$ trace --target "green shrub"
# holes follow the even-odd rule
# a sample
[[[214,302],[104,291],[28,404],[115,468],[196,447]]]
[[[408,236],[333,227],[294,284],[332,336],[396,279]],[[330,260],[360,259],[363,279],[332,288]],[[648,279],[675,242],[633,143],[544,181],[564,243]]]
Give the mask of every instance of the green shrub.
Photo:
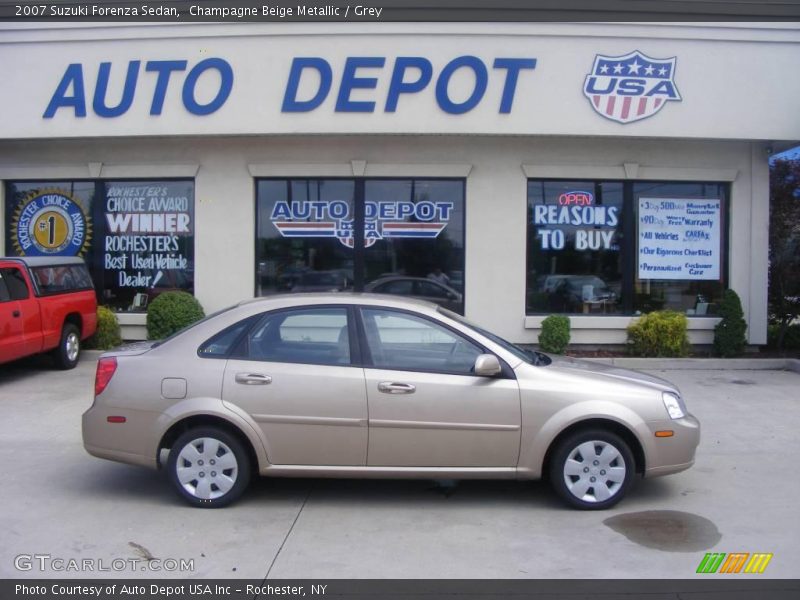
[[[687,334],[687,317],[682,313],[669,310],[647,313],[627,327],[628,346],[630,353],[635,356],[648,357],[683,357],[688,356],[690,346]]]
[[[570,339],[570,322],[568,317],[561,315],[551,315],[543,320],[541,333],[538,338],[541,350],[556,354],[563,354],[568,346]]]
[[[91,348],[105,350],[119,346],[122,342],[119,322],[114,312],[105,306],[98,306],[97,311],[97,328],[95,334],[87,340],[86,347]]]
[[[175,291],[163,293],[150,303],[147,313],[147,330],[149,339],[163,339],[204,317],[204,312],[199,302],[188,292]]]
[[[783,344],[783,350],[800,350],[800,324],[794,324],[788,326],[784,335]],[[780,323],[772,323],[768,325],[768,347],[772,349],[777,349],[780,332]]]
[[[724,292],[718,313],[722,320],[714,327],[714,345],[715,353],[722,357],[730,357],[737,356],[743,353],[746,343],[745,331],[747,327],[739,297],[734,291],[729,289]]]

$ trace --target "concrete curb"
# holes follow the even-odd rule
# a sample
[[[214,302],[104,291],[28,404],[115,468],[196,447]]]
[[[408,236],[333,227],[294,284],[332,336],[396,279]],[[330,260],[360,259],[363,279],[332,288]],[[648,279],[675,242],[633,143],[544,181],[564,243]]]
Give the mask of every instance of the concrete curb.
[[[745,358],[728,359],[716,358],[650,358],[615,357],[611,358],[587,358],[583,360],[627,368],[642,370],[789,370],[800,374],[800,360],[788,358],[753,359]]]

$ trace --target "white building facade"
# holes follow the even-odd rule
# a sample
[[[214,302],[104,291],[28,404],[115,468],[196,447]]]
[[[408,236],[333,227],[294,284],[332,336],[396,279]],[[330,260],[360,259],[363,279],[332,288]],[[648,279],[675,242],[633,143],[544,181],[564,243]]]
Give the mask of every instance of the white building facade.
[[[687,313],[692,343],[711,343],[719,298],[730,287],[742,297],[750,344],[766,343],[767,310],[768,158],[800,141],[800,28],[795,24],[366,24],[245,24],[1,26],[0,65],[4,90],[0,120],[0,243],[6,254],[79,254],[88,261],[101,300],[118,310],[128,338],[142,337],[146,303],[166,289],[191,290],[209,312],[257,295],[327,289],[369,289],[434,298],[514,342],[536,343],[542,319],[551,313],[571,316],[573,344],[624,344],[626,326],[641,313],[665,307]],[[452,291],[429,285],[436,278]]]

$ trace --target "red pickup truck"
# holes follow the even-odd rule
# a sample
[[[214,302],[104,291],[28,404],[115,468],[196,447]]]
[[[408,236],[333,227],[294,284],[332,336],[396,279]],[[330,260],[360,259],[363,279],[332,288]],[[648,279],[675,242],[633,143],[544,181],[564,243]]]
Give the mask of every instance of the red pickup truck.
[[[83,260],[79,258],[59,257],[40,257],[6,258],[0,257],[0,364],[27,356],[50,351],[58,367],[64,369],[74,368],[78,362],[82,341],[94,334],[97,324],[97,303],[93,283]]]

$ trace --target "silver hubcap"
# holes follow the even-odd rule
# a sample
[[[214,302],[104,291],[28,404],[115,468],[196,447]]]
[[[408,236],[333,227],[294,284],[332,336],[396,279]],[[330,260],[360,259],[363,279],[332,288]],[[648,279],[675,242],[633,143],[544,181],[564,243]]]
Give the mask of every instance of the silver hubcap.
[[[80,347],[80,341],[78,335],[74,333],[69,333],[66,338],[65,345],[66,355],[70,362],[72,362],[76,360],[78,356]]]
[[[176,465],[177,477],[183,488],[194,497],[205,500],[218,498],[226,494],[234,485],[238,476],[238,464],[235,456],[229,447],[217,439],[205,437],[193,440],[184,446],[179,453]]]
[[[594,440],[582,443],[570,452],[564,466],[564,480],[569,491],[577,498],[583,501],[593,503],[606,501],[619,492],[625,479],[626,469],[624,460],[618,449],[607,442]]]

